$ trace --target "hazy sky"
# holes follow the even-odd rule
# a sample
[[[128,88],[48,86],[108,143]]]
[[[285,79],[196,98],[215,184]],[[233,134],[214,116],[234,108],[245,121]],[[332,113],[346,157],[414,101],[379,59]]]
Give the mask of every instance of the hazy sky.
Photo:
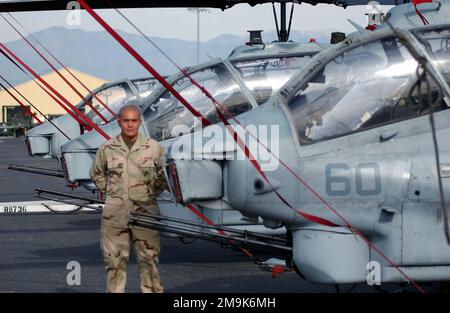
[[[275,29],[271,4],[258,5],[254,7],[244,4],[240,4],[228,10],[224,11],[212,9],[207,13],[201,13],[201,41],[206,41],[224,33],[239,35],[246,35],[249,29],[263,29],[267,31]],[[185,9],[125,9],[121,11],[147,34],[153,36],[191,40],[196,40],[196,14]],[[328,29],[336,29],[347,33],[355,30],[347,21],[347,17],[362,25],[366,25],[367,20],[364,14],[367,10],[365,6],[356,6],[345,9],[331,5],[320,5],[312,6],[308,4],[295,5],[292,28],[298,31]],[[66,22],[68,11],[47,11],[45,12],[30,12],[14,13],[12,14],[30,30],[36,31],[55,26],[60,26],[68,28],[81,28],[85,30],[101,30],[100,26],[85,12],[81,11],[81,26],[71,26]],[[134,33],[133,29],[113,10],[96,10],[114,28]],[[1,18],[0,20],[0,41],[5,42],[18,39],[18,37]],[[382,6],[384,12],[388,10],[390,6]],[[290,10],[290,4],[288,4],[288,13]],[[279,5],[276,5],[278,11]]]

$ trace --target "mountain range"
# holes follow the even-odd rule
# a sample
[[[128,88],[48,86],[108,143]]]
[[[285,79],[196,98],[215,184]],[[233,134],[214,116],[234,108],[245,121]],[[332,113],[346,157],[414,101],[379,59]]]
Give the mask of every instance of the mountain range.
[[[139,64],[108,34],[103,31],[86,31],[79,29],[69,29],[62,27],[54,27],[32,34],[51,51],[64,65],[109,81],[125,78],[135,78],[149,76],[145,69]],[[155,37],[150,37],[153,42],[173,59],[179,66],[195,65],[197,56],[197,42],[193,41]],[[175,72],[176,68],[149,43],[141,35],[118,31],[120,35],[154,67],[163,75],[169,75]],[[236,46],[244,44],[248,40],[248,36],[239,36],[228,34],[223,34],[213,39],[200,43],[200,62],[217,57],[225,58]],[[9,42],[5,45],[19,56],[38,73],[42,75],[52,71],[22,39]],[[16,85],[30,79],[0,55],[0,71],[11,83]],[[329,42],[330,34],[333,30],[310,31],[306,32],[292,31],[289,39],[299,42],[304,42],[314,37],[318,42]],[[276,31],[270,31],[262,33],[265,43],[276,39]],[[32,42],[32,38],[26,37]],[[59,68],[54,62],[55,67]]]

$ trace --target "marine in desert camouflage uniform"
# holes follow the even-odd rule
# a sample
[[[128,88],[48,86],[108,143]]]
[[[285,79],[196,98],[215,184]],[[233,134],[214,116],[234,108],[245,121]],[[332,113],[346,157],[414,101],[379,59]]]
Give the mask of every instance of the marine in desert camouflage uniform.
[[[119,124],[122,130],[121,134],[109,140],[100,147],[96,155],[95,161],[91,169],[90,176],[101,192],[106,192],[106,203],[102,214],[101,233],[101,247],[106,266],[107,292],[124,292],[126,281],[126,268],[129,256],[130,245],[131,241],[135,248],[139,266],[142,292],[163,292],[163,288],[157,267],[160,250],[160,240],[158,232],[128,224],[131,212],[149,212],[155,214],[159,214],[156,198],[165,188],[165,182],[161,162],[163,154],[162,149],[157,141],[145,137],[137,132],[142,121],[139,109],[134,106],[124,106],[119,113]]]

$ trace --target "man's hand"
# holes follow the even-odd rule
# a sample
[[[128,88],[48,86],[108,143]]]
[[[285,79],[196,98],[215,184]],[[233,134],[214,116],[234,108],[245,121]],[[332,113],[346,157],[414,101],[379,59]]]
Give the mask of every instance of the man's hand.
[[[92,180],[100,191],[104,193],[106,192],[107,181],[106,176],[106,161],[104,153],[104,151],[101,146],[100,149],[97,151],[95,160],[91,168],[90,172],[90,176]]]

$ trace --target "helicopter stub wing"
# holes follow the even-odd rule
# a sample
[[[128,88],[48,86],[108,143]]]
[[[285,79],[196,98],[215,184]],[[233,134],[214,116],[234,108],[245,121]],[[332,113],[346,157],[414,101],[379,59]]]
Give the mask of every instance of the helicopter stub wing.
[[[246,3],[252,6],[259,4],[278,2],[293,3],[326,4],[332,4],[345,7],[355,5],[365,5],[370,1],[366,0],[305,0],[301,1],[297,0],[293,1],[273,0],[252,0],[248,1],[238,0],[116,0],[110,2],[117,8],[162,8],[193,7],[216,8],[224,10],[232,7],[237,4]],[[39,11],[62,10],[73,9],[73,4],[77,1],[71,0],[0,0],[0,12],[33,11]],[[104,0],[87,0],[88,5],[95,9],[106,9],[111,8],[108,2]],[[406,2],[410,0],[377,0],[380,5],[396,5]]]

